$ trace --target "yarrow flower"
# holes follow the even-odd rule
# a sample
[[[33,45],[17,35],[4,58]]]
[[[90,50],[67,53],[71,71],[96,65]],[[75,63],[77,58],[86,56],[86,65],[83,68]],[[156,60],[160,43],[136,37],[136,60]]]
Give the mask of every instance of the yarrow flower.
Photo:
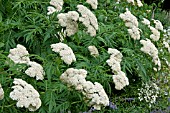
[[[135,4],[134,0],[127,0],[128,3],[132,3],[134,6]]]
[[[28,65],[32,67],[29,67],[25,72],[28,76],[32,77],[36,77],[36,80],[43,80],[44,78],[45,73],[42,66],[39,64],[35,62],[29,62]]]
[[[125,21],[125,26],[129,28],[128,31],[128,32],[133,39],[135,40],[139,40],[140,38],[140,31],[139,31],[137,18],[132,14],[131,13],[128,9],[129,8],[126,8],[126,12],[119,15],[120,18],[123,19],[124,23]]]
[[[34,89],[34,87],[23,80],[21,79],[14,78],[14,82],[12,82],[16,85],[11,87],[14,89],[10,94],[10,98],[13,100],[17,100],[18,101],[16,105],[18,107],[24,107],[29,109],[29,111],[35,111],[41,106],[41,102],[39,93]]]
[[[59,23],[62,27],[66,27],[66,30],[65,30],[67,34],[67,36],[70,36],[75,34],[78,30],[78,26],[77,21],[79,18],[79,14],[75,11],[70,11],[67,13],[61,13],[57,15],[58,20],[59,18]]]
[[[151,26],[149,26],[150,29],[153,34],[150,35],[150,38],[154,41],[158,41],[160,37],[160,32],[158,30]]]
[[[129,85],[129,81],[124,72],[120,71],[120,73],[119,71],[117,75],[113,75],[112,78],[113,76],[113,81],[115,84],[115,89],[120,90],[124,88],[125,86]]]
[[[63,0],[51,0],[50,2],[50,6],[51,5],[55,7],[57,12],[61,11],[63,6],[64,2]]]
[[[137,4],[138,7],[142,7],[143,5],[141,1],[140,0],[136,0]]]
[[[153,18],[153,20],[155,24],[155,28],[158,30],[163,31],[163,27],[162,23],[158,20],[154,20]]]
[[[148,19],[144,18],[143,19],[142,23],[146,25],[150,26],[150,21]]]
[[[156,98],[158,97],[160,88],[154,83],[151,82],[151,83],[142,84],[142,88],[138,89],[139,90],[138,97],[139,95],[138,99],[141,101],[145,101],[150,104],[149,105],[150,108],[152,104],[156,102]]]
[[[20,63],[27,64],[29,67],[30,65],[32,66],[25,71],[25,72],[28,76],[33,77],[37,76],[36,77],[36,79],[39,80],[43,80],[45,73],[43,70],[43,67],[39,64],[35,62],[31,62],[28,56],[29,54],[25,47],[19,44],[18,43],[17,48],[11,49],[10,50],[10,54],[7,56],[16,63]]]
[[[10,49],[10,54],[7,56],[13,61],[15,62],[13,63],[26,63],[30,62],[30,60],[28,56],[29,54],[25,47],[19,44],[18,44],[16,48],[12,49]]]
[[[4,97],[4,92],[2,87],[0,83],[0,99],[1,101]]]
[[[96,0],[86,0],[87,3],[91,5],[93,9],[97,9],[98,1]]]
[[[106,62],[107,62],[109,66],[111,66],[112,71],[115,75],[112,76],[113,80],[113,81],[115,84],[115,89],[119,90],[124,89],[122,88],[126,86],[130,84],[129,83],[128,79],[125,75],[125,73],[121,71],[121,67],[120,63],[122,60],[123,55],[116,49],[109,48],[108,51],[109,54],[111,54],[110,59],[107,60]]]
[[[80,14],[81,12],[81,17],[79,17],[79,21],[83,23],[85,26],[86,28],[87,26],[87,33],[88,33],[92,36],[96,36],[96,30],[98,30],[98,23],[97,19],[93,13],[86,7],[82,5],[77,5],[78,11]]]
[[[51,45],[52,51],[56,52],[60,54],[61,58],[65,63],[69,65],[74,61],[76,61],[75,55],[74,54],[71,48],[67,45],[63,43],[55,43],[57,44],[53,44]]]
[[[98,49],[94,46],[89,46],[88,49],[89,50],[91,55],[95,57],[99,56],[99,54]]]
[[[158,70],[160,70],[161,68],[161,63],[158,55],[158,51],[154,44],[148,39],[144,40],[140,40],[140,42],[143,46],[140,50],[149,55],[152,57],[152,60],[155,64],[156,65],[158,66]],[[153,69],[157,71],[157,69],[156,70],[155,68]]]
[[[95,108],[93,109],[100,110],[102,106],[108,106],[109,104],[109,99],[103,88],[103,87],[100,83],[96,82],[93,85],[93,83],[89,81],[85,81],[87,80],[85,79],[87,75],[86,76],[87,72],[87,71],[83,69],[78,69],[70,68],[68,69],[60,76],[60,80],[68,85],[68,87],[73,87],[77,90],[81,92],[82,92],[82,93],[85,97],[85,101],[90,103],[87,104]]]
[[[47,9],[48,10],[47,15],[51,15],[53,13],[57,11],[54,7],[50,6],[48,6]]]

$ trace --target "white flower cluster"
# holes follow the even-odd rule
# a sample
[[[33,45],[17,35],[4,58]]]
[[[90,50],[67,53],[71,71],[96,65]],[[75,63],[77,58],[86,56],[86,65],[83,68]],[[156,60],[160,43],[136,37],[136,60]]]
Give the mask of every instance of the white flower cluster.
[[[121,71],[121,67],[120,63],[122,60],[123,55],[116,49],[109,48],[108,51],[109,54],[111,54],[110,59],[107,60],[106,62],[107,62],[110,67],[111,65],[112,72],[116,75],[113,75],[113,81],[115,84],[115,89],[120,90],[127,85],[129,85],[129,83],[128,79],[125,75],[125,73]]]
[[[50,5],[52,5],[52,6],[49,6],[47,7],[48,12],[47,15],[49,15],[55,12],[60,12],[62,9],[64,2],[63,0],[52,0],[50,1]],[[54,7],[53,7],[54,6]]]
[[[140,40],[140,42],[143,46],[140,50],[149,55],[152,57],[152,62],[153,60],[154,64],[158,66],[158,69],[159,71],[161,68],[161,63],[158,55],[158,51],[154,44],[148,39],[144,40]],[[156,72],[158,70],[156,68],[155,68],[154,69]]]
[[[21,79],[14,78],[14,82],[12,82],[16,85],[11,88],[15,89],[10,93],[10,98],[14,100],[17,100],[18,101],[16,105],[18,106],[16,107],[24,107],[29,109],[29,111],[36,111],[41,105],[41,101],[39,97],[40,97],[39,93],[34,89],[34,87]]]
[[[18,43],[17,48],[11,49],[10,50],[10,54],[7,56],[16,63],[26,63],[30,62],[30,60],[28,56],[29,54],[25,47],[19,44]]]
[[[152,104],[156,102],[156,99],[158,96],[160,88],[154,83],[145,83],[147,84],[142,84],[142,88],[138,89],[139,90],[138,97],[139,95],[138,99],[141,101],[147,101],[145,102],[149,103],[149,107],[151,107],[151,103]]]
[[[165,30],[164,29],[164,34],[163,43],[165,47],[166,49],[167,47],[169,54],[170,52],[170,26],[169,29]]]
[[[36,77],[37,80],[42,80],[44,79],[43,75],[44,77],[45,73],[42,66],[39,64],[35,62],[31,62],[28,56],[29,54],[25,47],[19,44],[18,43],[17,48],[11,49],[10,50],[10,54],[7,56],[16,63],[23,63],[29,65],[27,66],[31,66],[31,68],[28,68],[25,72],[28,76],[33,77],[37,76]]]
[[[148,19],[144,18],[143,19],[142,23],[148,26],[150,26],[150,21]]]
[[[119,15],[120,18],[123,19],[124,23],[125,21],[125,26],[129,28],[128,31],[128,32],[133,39],[135,40],[139,40],[140,38],[140,31],[139,31],[137,18],[132,14],[131,13],[126,7],[126,12]]]
[[[154,41],[158,41],[160,37],[160,32],[155,28],[151,26],[149,26],[150,29],[153,34],[150,35],[150,38]]]
[[[32,77],[36,77],[36,80],[43,80],[44,78],[45,73],[42,66],[39,64],[35,62],[29,62],[28,65],[32,67],[29,67],[25,72],[28,76]]]
[[[76,61],[75,55],[74,54],[71,48],[67,45],[63,43],[57,43],[55,44],[51,44],[52,51],[56,52],[60,54],[61,58],[65,63],[69,65],[74,61]]]
[[[142,7],[143,5],[141,1],[140,0],[136,0],[137,4],[138,7]],[[132,5],[135,5],[135,1],[133,0],[127,0],[128,3],[132,3]]]
[[[94,85],[92,82],[88,81],[85,80],[87,72],[87,71],[83,69],[78,69],[70,68],[66,70],[60,77],[61,81],[67,84],[69,88],[70,87],[75,87],[75,89],[81,92],[82,92],[82,94],[86,97],[86,101],[91,101],[87,104],[89,104],[89,106],[93,106],[95,110],[100,110],[102,106],[108,106],[109,104],[109,99],[103,88],[103,86],[99,83],[95,82]]]
[[[4,92],[2,87],[0,83],[0,99],[1,101],[4,97]]]
[[[96,30],[98,30],[98,23],[97,19],[93,13],[86,7],[82,5],[77,5],[78,11],[80,14],[81,12],[81,17],[79,17],[79,21],[83,23],[85,26],[86,28],[87,26],[87,33],[88,33],[92,36],[96,36]]]
[[[62,27],[66,27],[66,32],[68,37],[69,36],[74,35],[78,30],[78,26],[77,21],[79,18],[79,14],[75,11],[70,11],[67,13],[61,13],[57,15],[58,20],[59,18],[59,23]]]
[[[89,50],[91,55],[95,57],[99,56],[99,54],[98,49],[94,46],[89,46],[88,49]]]
[[[163,31],[163,27],[162,23],[158,20],[154,20],[153,18],[153,20],[155,24],[155,28],[158,30]]]
[[[98,1],[96,0],[86,0],[87,3],[91,5],[93,9],[97,9]]]
[[[142,0],[136,0],[137,4],[138,7],[142,7],[143,5],[141,1]]]
[[[127,0],[128,3],[133,3],[131,4],[135,5],[135,1],[133,0]]]

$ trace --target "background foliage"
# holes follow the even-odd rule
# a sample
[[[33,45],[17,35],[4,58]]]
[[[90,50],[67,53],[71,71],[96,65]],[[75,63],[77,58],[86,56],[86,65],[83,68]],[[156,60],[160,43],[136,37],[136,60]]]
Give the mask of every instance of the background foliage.
[[[163,67],[161,71],[157,73],[153,71],[153,67],[152,58],[140,51],[142,46],[139,42],[132,39],[128,33],[123,21],[119,18],[119,14],[125,12],[125,8],[127,8],[138,18],[140,30],[142,30],[141,35],[141,39],[146,39],[151,33],[147,27],[141,24],[142,19],[143,17],[151,19],[153,13],[147,13],[146,10],[153,10],[153,5],[149,6],[145,4],[141,8],[122,2],[117,5],[115,0],[98,0],[99,4],[97,10],[92,10],[90,6],[83,0],[64,0],[64,9],[60,12],[67,12],[71,10],[77,10],[76,6],[81,3],[91,9],[96,16],[99,23],[99,29],[95,38],[90,36],[85,32],[84,26],[80,24],[78,33],[70,37],[66,37],[63,42],[69,45],[73,50],[76,56],[77,61],[71,65],[67,65],[61,60],[59,55],[52,52],[50,45],[61,41],[58,34],[62,29],[59,25],[56,17],[57,13],[49,16],[47,16],[47,6],[49,6],[49,0],[0,0],[0,83],[1,83],[5,93],[5,98],[0,103],[0,112],[7,113],[15,113],[30,112],[23,108],[16,108],[16,102],[9,98],[9,93],[12,91],[11,86],[14,78],[21,78],[31,84],[40,94],[42,102],[42,105],[40,109],[35,112],[42,113],[58,113],[60,112],[65,113],[68,111],[75,113],[82,111],[88,111],[89,107],[84,103],[82,94],[69,88],[59,80],[59,76],[68,68],[73,67],[78,69],[85,68],[88,72],[87,80],[94,82],[98,82],[102,84],[111,101],[115,103],[119,109],[113,110],[107,107],[96,113],[105,112],[109,113],[118,112],[134,112],[138,113],[149,112],[155,109],[167,110],[169,91],[167,88],[169,84],[164,82],[166,80],[170,80],[169,70],[163,59],[165,56],[170,62],[170,56],[168,53],[167,49],[163,48],[162,42],[163,36],[158,42],[154,42],[159,51],[163,49],[163,52],[159,55],[161,59]],[[21,44],[26,47],[30,54],[30,58],[39,63],[43,66],[46,74],[44,81],[37,81],[33,78],[28,77],[24,72],[28,66],[21,64],[15,64],[7,58],[10,49],[16,47],[17,44]],[[130,85],[124,88],[124,90],[118,91],[114,89],[114,85],[112,81],[112,75],[110,67],[106,64],[106,60],[110,57],[106,50],[109,48],[117,48],[123,55],[123,60],[121,64],[122,69],[126,74],[129,79]],[[137,99],[138,87],[140,89],[142,82],[154,81],[158,83],[159,87],[162,87],[162,94],[157,103],[149,109],[146,103],[142,103]],[[94,44],[98,48],[100,55],[98,58],[91,57],[87,47]],[[157,9],[155,12],[155,19],[160,19],[163,23],[165,27],[169,25],[164,20],[164,16],[160,17],[161,10]],[[135,100],[131,102],[125,101],[125,98],[134,98]],[[168,96],[164,96],[164,92],[168,92]]]

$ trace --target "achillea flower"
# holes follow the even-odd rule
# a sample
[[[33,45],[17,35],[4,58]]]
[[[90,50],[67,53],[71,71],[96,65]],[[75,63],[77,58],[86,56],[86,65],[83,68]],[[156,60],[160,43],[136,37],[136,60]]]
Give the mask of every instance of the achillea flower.
[[[116,49],[109,48],[108,51],[109,54],[111,54],[110,59],[107,60],[106,62],[107,62],[110,67],[111,65],[112,72],[115,73],[122,71],[121,70],[120,61],[121,63],[123,55]]]
[[[113,75],[112,78],[113,76],[113,81],[115,85],[115,89],[120,90],[124,88],[125,86],[129,85],[129,81],[124,72],[120,71],[120,73],[119,71],[117,75]]]
[[[136,17],[132,14],[131,13],[128,9],[129,8],[126,8],[126,12],[119,15],[120,18],[123,19],[123,20],[126,24],[128,22],[133,23],[131,24],[137,27],[138,27],[138,21]],[[131,26],[126,26],[129,27],[131,28]]]
[[[98,1],[96,0],[86,0],[87,3],[91,5],[93,9],[97,9]]]
[[[74,87],[77,90],[81,92],[82,92],[82,93],[85,97],[85,101],[90,103],[87,104],[95,108],[93,109],[100,110],[102,106],[108,106],[109,104],[109,99],[107,95],[104,90],[102,85],[96,82],[93,84],[92,82],[88,81],[85,80],[87,72],[86,70],[82,69],[76,69],[70,68],[66,70],[60,77],[61,81],[67,84],[69,88],[70,87]]]
[[[44,78],[45,73],[42,66],[39,64],[35,62],[29,62],[28,65],[32,67],[29,67],[25,72],[28,76],[32,77],[36,77],[36,80],[43,80]]]
[[[162,69],[161,68],[161,63],[158,55],[158,51],[154,44],[148,39],[144,40],[140,40],[140,42],[143,46],[140,50],[149,55],[152,57],[152,61],[156,64],[154,65],[158,65],[158,70]]]
[[[12,49],[10,49],[10,54],[8,56],[10,59],[14,61],[14,63],[26,63],[30,62],[30,60],[28,56],[29,54],[25,47],[19,44],[18,44],[16,48]]]
[[[150,29],[153,34],[150,35],[150,38],[154,41],[158,41],[160,37],[160,32],[158,30],[151,26],[149,26]]]
[[[83,23],[85,26],[86,28],[87,26],[88,31],[87,29],[87,34],[88,32],[91,36],[95,36],[96,34],[96,30],[98,30],[98,23],[97,19],[93,13],[86,7],[82,5],[78,5],[77,8],[78,8],[78,12],[82,13],[81,14],[81,17],[79,17],[79,21]]]
[[[52,51],[56,52],[60,54],[61,58],[65,63],[69,65],[74,61],[76,61],[75,55],[74,54],[71,48],[67,45],[63,43],[55,43],[57,44],[53,44],[51,45]]]
[[[135,0],[137,1],[137,5],[138,7],[142,7],[143,5],[141,1],[139,0]]]
[[[4,97],[4,92],[2,87],[0,83],[0,99],[1,101]]]
[[[89,46],[88,49],[89,50],[91,55],[95,57],[99,56],[99,53],[96,47],[94,46]]]
[[[58,20],[59,18],[59,23],[62,27],[66,27],[66,30],[65,30],[67,34],[67,36],[70,36],[75,34],[78,30],[78,26],[77,21],[79,17],[79,14],[75,11],[70,11],[67,13],[61,13],[57,15]]]
[[[150,26],[150,21],[148,19],[144,18],[143,19],[142,23],[146,25]]]
[[[153,20],[155,24],[155,28],[158,30],[159,30],[163,31],[163,27],[162,23],[158,20],[154,20],[153,18]]]
[[[51,0],[50,3],[50,5],[54,6],[57,12],[61,11],[63,6],[64,2],[63,0]]]
[[[47,15],[51,15],[53,13],[57,11],[54,7],[50,6],[48,6],[47,9],[48,10]]]
[[[128,3],[132,3],[134,6],[135,4],[134,0],[127,0]]]
[[[140,32],[138,27],[134,26],[130,29],[128,29],[128,33],[130,34],[131,38],[133,38],[135,40],[139,40],[140,38]]]
[[[29,111],[35,111],[41,106],[41,102],[39,93],[34,89],[34,87],[21,79],[14,78],[14,82],[12,82],[16,85],[11,88],[15,89],[10,93],[10,97],[12,100],[16,100],[18,101],[16,105],[18,106],[16,107],[24,107],[29,109]]]

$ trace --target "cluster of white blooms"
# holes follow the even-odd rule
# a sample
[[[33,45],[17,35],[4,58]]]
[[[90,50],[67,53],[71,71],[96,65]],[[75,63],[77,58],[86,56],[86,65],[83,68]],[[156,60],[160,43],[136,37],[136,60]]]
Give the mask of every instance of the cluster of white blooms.
[[[126,12],[119,15],[120,18],[123,19],[124,23],[125,21],[125,26],[129,28],[128,31],[128,32],[133,39],[135,40],[139,40],[140,38],[140,31],[139,31],[137,18],[132,14],[131,13],[126,7]]]
[[[163,43],[165,47],[166,49],[167,47],[169,54],[170,52],[170,28],[166,30],[165,28],[164,33]]]
[[[150,38],[154,41],[158,41],[160,37],[160,32],[155,28],[151,26],[149,26],[150,29],[153,34],[150,35]]]
[[[99,54],[98,49],[94,46],[89,46],[88,49],[89,50],[91,55],[95,57],[99,56]]]
[[[75,56],[71,48],[67,45],[63,43],[57,43],[55,44],[51,44],[52,51],[56,52],[60,54],[61,58],[65,63],[70,65],[73,61],[77,61],[76,60]]]
[[[49,15],[55,12],[57,12],[61,11],[63,6],[64,2],[63,0],[52,0],[50,1],[50,5],[52,5],[52,6],[49,6],[47,8],[48,11],[47,15]],[[53,6],[54,6],[55,7],[51,7]]]
[[[153,18],[153,20],[155,24],[155,28],[158,30],[159,30],[163,31],[163,27],[162,23],[158,20],[154,20]]]
[[[29,67],[25,72],[28,76],[32,77],[36,77],[36,80],[43,80],[44,78],[45,73],[42,66],[39,64],[35,62],[29,62],[28,65],[32,67]]]
[[[87,3],[91,5],[93,9],[97,9],[98,1],[96,0],[86,0]]]
[[[144,18],[143,19],[142,23],[148,26],[150,26],[150,21],[148,19]]]
[[[120,71],[116,74],[118,75],[114,75],[112,76],[113,80],[114,84],[115,82],[115,89],[120,90],[124,88],[125,86],[129,85],[129,81],[124,72]]]
[[[108,51],[109,54],[111,54],[110,59],[107,60],[106,62],[107,62],[110,67],[111,65],[112,72],[116,75],[113,75],[113,81],[115,84],[115,89],[120,90],[127,85],[129,85],[129,83],[128,79],[125,75],[125,73],[121,71],[121,67],[120,63],[122,60],[123,55],[116,49],[109,48]]]
[[[147,101],[145,102],[149,103],[149,107],[151,107],[151,103],[152,104],[156,102],[156,99],[158,96],[160,88],[154,83],[145,83],[147,84],[142,84],[142,88],[138,89],[139,90],[138,97],[139,95],[138,99],[141,101]]]
[[[79,21],[83,23],[85,26],[86,28],[87,26],[87,33],[88,33],[92,36],[96,36],[96,30],[98,30],[98,23],[97,19],[93,13],[86,7],[82,5],[77,5],[78,11],[80,14],[81,12],[81,17],[79,17]]]
[[[135,5],[135,1],[133,0],[127,0],[128,3],[133,3],[131,4]]]
[[[136,0],[137,4],[138,7],[142,7],[143,5],[141,1],[142,0]]]
[[[2,87],[0,83],[0,99],[1,101],[4,97],[4,92]]]
[[[35,111],[41,106],[41,102],[39,93],[34,89],[34,87],[21,79],[14,78],[14,82],[12,82],[16,85],[11,87],[14,89],[10,94],[10,98],[14,100],[17,100],[18,101],[16,105],[18,106],[16,107],[24,107],[29,109],[29,111]]]
[[[42,66],[39,64],[35,62],[31,62],[28,56],[29,54],[25,47],[19,44],[18,43],[17,48],[11,49],[10,50],[10,54],[7,56],[16,63],[23,63],[29,65],[27,66],[32,66],[26,70],[25,73],[31,77],[35,77],[35,75],[37,80],[42,80],[44,79],[43,75],[44,77],[45,73]]]
[[[148,39],[144,40],[140,40],[140,43],[144,46],[141,48],[141,52],[142,51],[147,54],[151,56],[152,58],[152,60],[155,64],[156,65],[158,66],[158,70],[162,69],[161,68],[161,63],[158,55],[158,51],[154,44]],[[155,68],[153,69],[157,71]]]
[[[30,62],[30,60],[28,56],[29,54],[25,47],[19,44],[18,44],[16,48],[12,49],[10,49],[10,54],[7,56],[16,63],[26,63]]]
[[[78,26],[77,21],[79,18],[79,14],[75,11],[70,11],[67,13],[61,13],[57,15],[58,20],[59,18],[59,23],[62,27],[66,27],[66,30],[65,30],[67,34],[67,36],[70,36],[75,34],[78,30]]]
[[[75,89],[81,92],[82,92],[82,94],[86,97],[86,101],[91,101],[87,104],[90,106],[93,106],[95,110],[100,110],[102,106],[108,106],[109,104],[109,99],[103,88],[103,86],[99,83],[95,82],[94,85],[92,82],[88,81],[86,81],[86,77],[87,71],[83,69],[78,69],[70,68],[66,70],[60,77],[61,81],[67,84],[69,88],[70,87],[75,87]]]

